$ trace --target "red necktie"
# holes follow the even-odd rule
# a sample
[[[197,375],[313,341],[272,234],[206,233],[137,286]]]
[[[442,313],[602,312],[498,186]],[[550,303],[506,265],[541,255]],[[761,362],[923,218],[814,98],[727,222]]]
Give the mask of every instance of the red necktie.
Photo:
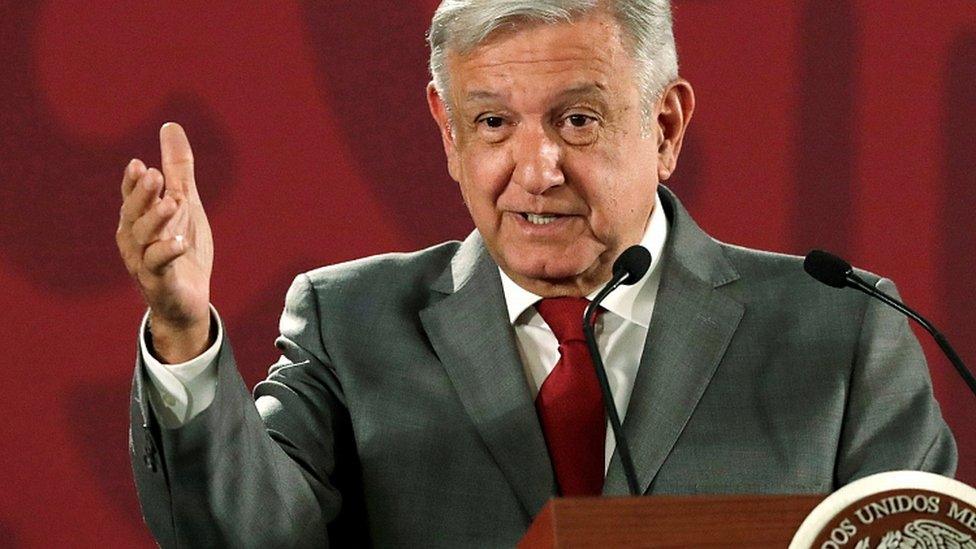
[[[584,298],[562,297],[544,299],[535,306],[554,333],[559,343],[560,359],[541,387],[536,402],[536,406],[554,468],[561,496],[595,496],[603,492],[606,421],[601,391],[584,337],[582,326],[583,313],[590,302]]]

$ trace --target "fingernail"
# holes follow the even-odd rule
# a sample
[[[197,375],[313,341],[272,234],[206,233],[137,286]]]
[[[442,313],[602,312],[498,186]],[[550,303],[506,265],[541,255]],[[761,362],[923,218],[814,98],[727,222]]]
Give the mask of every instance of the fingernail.
[[[184,249],[184,235],[180,234],[176,234],[174,238],[177,244],[178,249],[181,251]]]

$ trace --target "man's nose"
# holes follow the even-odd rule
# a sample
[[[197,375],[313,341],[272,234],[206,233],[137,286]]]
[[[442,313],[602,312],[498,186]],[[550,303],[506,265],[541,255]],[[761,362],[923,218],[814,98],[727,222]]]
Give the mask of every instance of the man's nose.
[[[562,185],[565,181],[561,166],[562,162],[562,152],[559,145],[547,133],[543,128],[525,129],[517,141],[514,154],[515,165],[512,177],[513,181],[531,194],[542,194],[554,186]]]

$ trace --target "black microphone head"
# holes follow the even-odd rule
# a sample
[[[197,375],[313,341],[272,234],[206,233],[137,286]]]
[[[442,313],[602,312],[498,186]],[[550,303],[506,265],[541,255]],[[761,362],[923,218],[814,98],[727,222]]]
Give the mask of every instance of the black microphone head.
[[[848,281],[848,277],[852,272],[852,266],[844,260],[830,253],[820,250],[814,250],[808,253],[804,261],[804,270],[815,279],[827,285],[838,288],[843,288],[849,285]]]
[[[652,258],[650,252],[645,248],[639,245],[635,245],[624,250],[614,263],[612,267],[613,278],[617,278],[625,273],[626,275],[621,284],[625,285],[632,285],[642,278],[646,273],[650,266]]]

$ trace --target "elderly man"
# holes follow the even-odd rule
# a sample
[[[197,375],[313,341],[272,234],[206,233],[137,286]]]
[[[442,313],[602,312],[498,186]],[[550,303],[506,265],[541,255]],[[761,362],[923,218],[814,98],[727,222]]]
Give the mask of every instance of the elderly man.
[[[727,246],[706,236],[661,181],[672,175],[695,104],[691,85],[678,77],[668,1],[523,1],[445,0],[434,15],[430,33],[432,82],[426,91],[431,112],[438,125],[449,165],[477,229],[466,239],[411,253],[375,257],[300,274],[288,292],[277,345],[283,354],[250,399],[208,296],[213,244],[194,179],[190,146],[180,126],[168,124],[161,129],[162,173],[135,160],[125,170],[118,246],[150,309],[142,333],[131,408],[133,466],[146,521],[162,545],[318,546],[332,541],[414,546],[512,546],[547,499],[557,495],[624,494],[627,488],[612,434],[608,432],[589,357],[579,351],[580,313],[590,297],[610,278],[612,262],[630,245],[643,244],[654,256],[648,275],[606,300],[596,331],[609,368],[614,405],[625,421],[642,493],[826,492],[863,475],[894,468],[954,473],[955,445],[933,398],[923,356],[905,321],[855,292],[838,292],[807,279],[795,258]],[[891,282],[871,277],[881,287],[892,291]]]

